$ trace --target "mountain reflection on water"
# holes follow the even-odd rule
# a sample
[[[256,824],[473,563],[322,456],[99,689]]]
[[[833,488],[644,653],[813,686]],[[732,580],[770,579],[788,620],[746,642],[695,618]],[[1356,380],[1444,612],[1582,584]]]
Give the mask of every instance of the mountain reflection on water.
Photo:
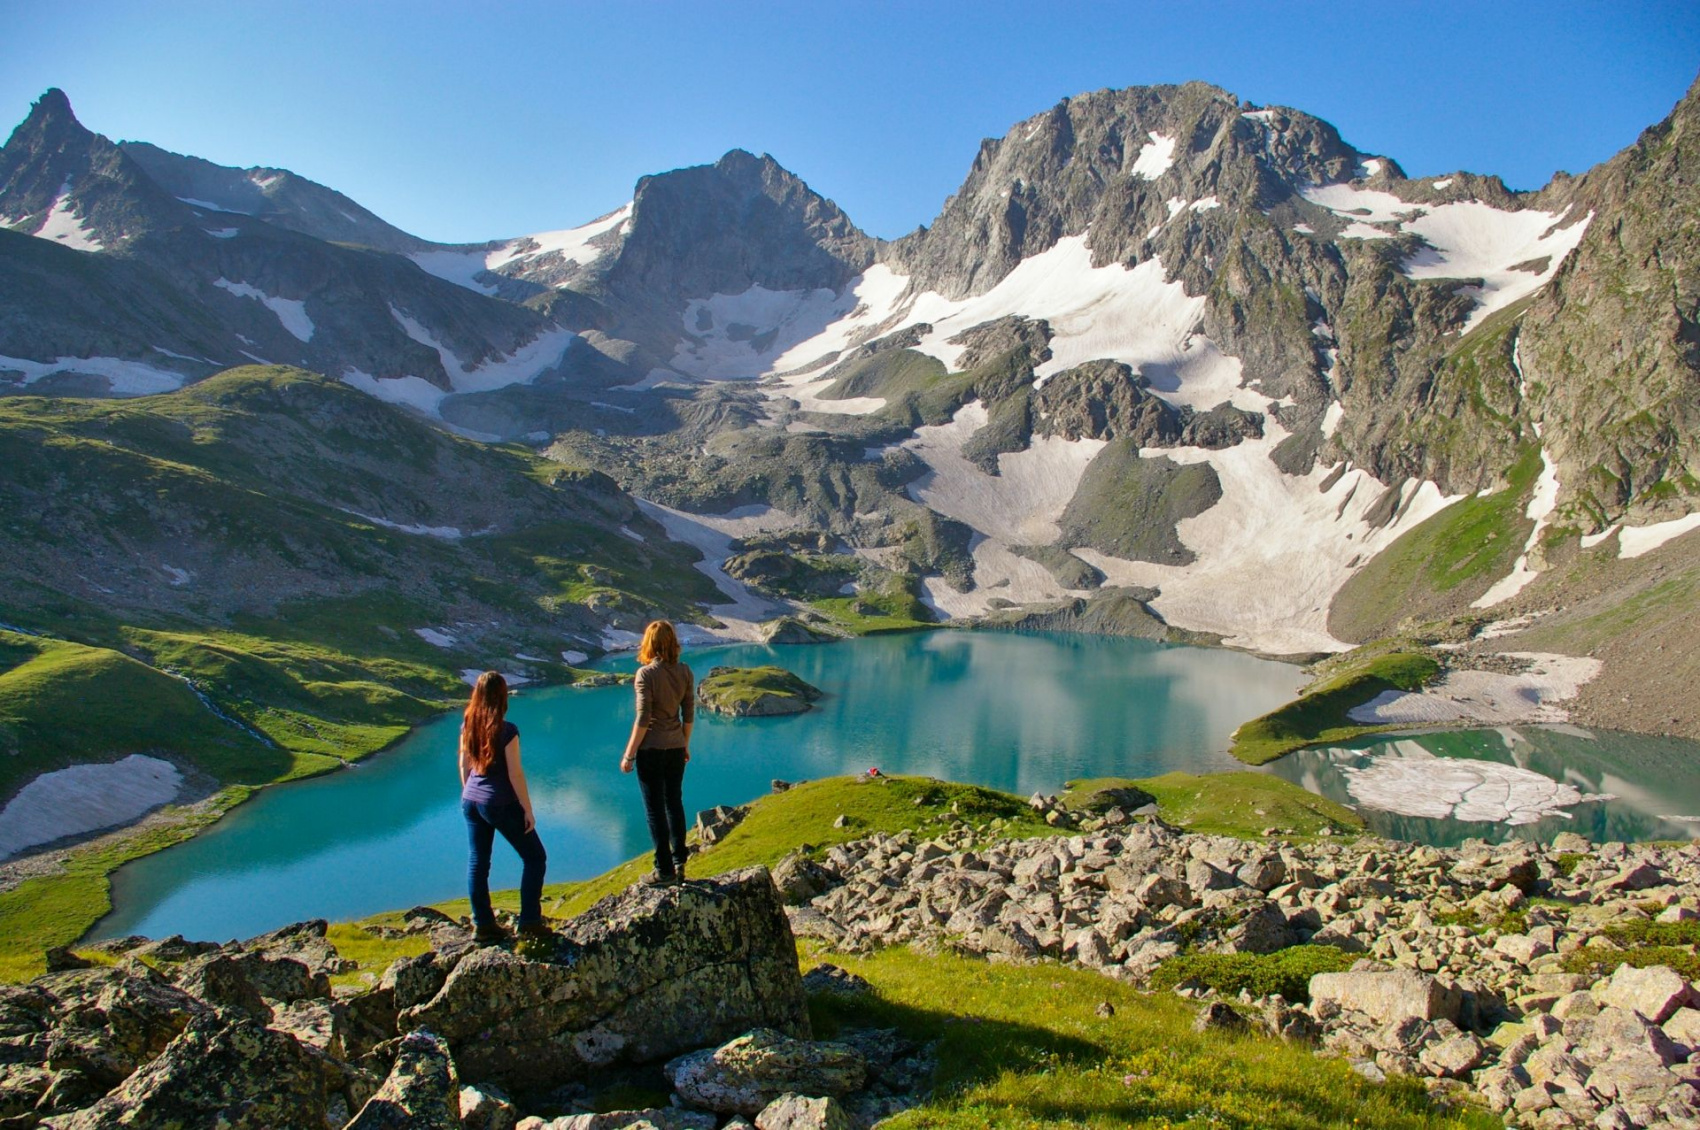
[[[1496,842],[1515,838],[1547,843],[1560,833],[1573,832],[1593,841],[1686,840],[1700,835],[1700,743],[1570,726],[1530,727],[1441,732],[1366,740],[1349,746],[1301,750],[1266,766],[1267,770],[1321,795],[1357,808],[1372,831],[1385,837],[1452,846],[1473,837]]]

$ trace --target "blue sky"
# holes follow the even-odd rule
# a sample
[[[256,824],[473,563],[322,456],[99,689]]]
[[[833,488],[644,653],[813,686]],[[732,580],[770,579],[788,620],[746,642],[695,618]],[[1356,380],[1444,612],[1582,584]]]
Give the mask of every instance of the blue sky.
[[[89,128],[230,164],[283,166],[343,191],[399,226],[431,239],[473,241],[574,225],[625,202],[638,175],[712,160],[732,146],[771,153],[874,234],[892,238],[930,220],[966,173],[980,141],[1076,92],[1109,87],[1206,79],[1257,103],[1291,105],[1332,121],[1358,148],[1395,157],[1412,177],[1465,169],[1502,175],[1513,188],[1539,188],[1556,168],[1578,172],[1618,151],[1680,99],[1700,68],[1700,4],[1685,2],[1399,3],[891,3],[621,2],[607,3],[264,2],[80,1],[76,5],[0,0],[0,123],[15,124],[45,87],[61,86]]]

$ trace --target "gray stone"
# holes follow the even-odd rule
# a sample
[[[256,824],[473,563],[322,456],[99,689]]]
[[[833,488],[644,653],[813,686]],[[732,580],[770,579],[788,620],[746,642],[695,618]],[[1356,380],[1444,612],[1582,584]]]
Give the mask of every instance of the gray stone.
[[[754,1117],[757,1130],[856,1130],[854,1123],[839,1103],[830,1097],[807,1097],[799,1095],[785,1095],[775,1100]]]
[[[861,1088],[867,1079],[867,1066],[860,1054],[844,1044],[798,1040],[771,1029],[758,1029],[716,1048],[693,1052],[670,1061],[664,1068],[677,1093],[689,1104],[724,1113],[756,1115],[781,1096],[792,1093],[841,1097]]]
[[[1354,972],[1316,974],[1309,982],[1309,993],[1313,1002],[1334,1001],[1342,1007],[1384,1020],[1394,1020],[1410,1017],[1426,1020],[1444,1019],[1457,1021],[1462,1003],[1462,994],[1458,989],[1443,985],[1432,976],[1406,971]]]
[[[491,1085],[484,1084],[475,1086],[462,1086],[459,1093],[459,1109],[463,1130],[515,1130],[520,1115],[505,1092]]]
[[[1244,1018],[1233,1008],[1221,1002],[1208,1002],[1195,1018],[1193,1027],[1196,1032],[1216,1031],[1221,1032],[1235,1032],[1244,1030],[1247,1026]]]
[[[428,1002],[403,1011],[400,1023],[407,1027],[428,1027],[447,1040],[458,1068],[470,1078],[490,1081],[517,1092],[549,1090],[612,1064],[650,1062],[723,1041],[753,1027],[771,1027],[801,1038],[810,1032],[794,939],[781,902],[765,869],[757,867],[668,889],[638,886],[605,899],[580,916],[562,924],[550,952],[524,957],[496,947],[473,950],[459,960],[440,991]]]
[[[714,1130],[717,1120],[714,1115],[671,1107],[596,1113],[588,1113],[558,1118],[547,1122],[536,1120],[535,1127],[527,1127],[527,1120],[520,1123],[517,1130]]]
[[[1421,1063],[1436,1075],[1452,1078],[1464,1078],[1482,1062],[1486,1049],[1480,1040],[1469,1034],[1460,1034],[1423,1050],[1419,1057]]]
[[[772,871],[772,878],[784,902],[789,905],[802,905],[830,888],[833,880],[830,872],[800,851],[793,851],[782,858]]]

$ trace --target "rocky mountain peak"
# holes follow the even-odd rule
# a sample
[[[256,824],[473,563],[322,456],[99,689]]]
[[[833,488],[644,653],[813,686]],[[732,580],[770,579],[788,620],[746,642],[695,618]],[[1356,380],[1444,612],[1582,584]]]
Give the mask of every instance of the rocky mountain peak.
[[[1326,122],[1293,109],[1245,109],[1235,95],[1205,83],[1195,83],[1102,90],[1064,99],[1046,112],[1016,124],[1005,137],[983,141],[963,187],[948,200],[936,224],[893,244],[889,257],[921,287],[959,298],[987,291],[1024,259],[1046,251],[1062,238],[1089,233],[1095,263],[1149,258],[1148,241],[1180,210],[1274,206],[1303,186],[1367,177],[1404,179],[1391,160],[1371,165]]]
[[[78,121],[64,92],[54,87],[43,94],[0,151],[0,225],[35,235],[84,251],[107,250],[156,226],[167,226],[180,219],[180,209],[106,138],[88,130]]]
[[[878,242],[859,230],[835,203],[818,194],[771,157],[733,149],[714,164],[684,168],[639,179],[623,246],[606,277],[610,290],[623,296],[680,300],[717,294],[739,294],[756,285],[771,290],[838,289],[873,261]]]

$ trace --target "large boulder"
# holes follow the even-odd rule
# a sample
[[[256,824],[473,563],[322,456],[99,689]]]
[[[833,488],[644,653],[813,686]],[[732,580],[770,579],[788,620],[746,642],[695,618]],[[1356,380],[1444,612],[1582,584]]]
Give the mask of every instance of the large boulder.
[[[755,1115],[786,1093],[841,1097],[861,1088],[867,1080],[867,1066],[860,1053],[843,1044],[797,1040],[770,1029],[757,1029],[716,1048],[689,1053],[668,1063],[665,1070],[676,1091],[687,1103],[722,1113]]]
[[[460,1072],[468,1079],[492,1082],[520,1094],[542,1092],[581,1079],[610,1064],[651,1062],[719,1043],[755,1027],[766,1027],[806,1039],[810,1031],[795,942],[780,899],[766,870],[758,867],[671,888],[635,887],[605,899],[580,916],[563,924],[552,953],[523,957],[499,948],[477,949],[460,958],[435,996],[400,1013],[402,1028],[429,1028],[448,1042]]]
[[[1385,1023],[1408,1019],[1457,1021],[1463,1001],[1462,992],[1456,988],[1444,985],[1432,976],[1408,971],[1368,971],[1317,974],[1309,981],[1309,993],[1314,1007],[1332,1001],[1342,1008],[1363,1013]]]
[[[443,1043],[430,1032],[414,1031],[400,1040],[394,1065],[380,1089],[366,1103],[344,1130],[462,1130],[460,1092],[454,1066]]]
[[[88,1108],[46,1119],[41,1125],[49,1130],[115,1130],[119,1127],[219,1127],[223,1130],[322,1130],[345,1119],[354,1102],[370,1093],[370,1083],[359,1074],[305,1048],[292,1038],[264,1027],[242,1015],[231,1013],[224,1016],[196,1015],[158,1056]]]
[[[1663,1023],[1681,1008],[1696,1002],[1696,994],[1686,979],[1666,966],[1634,967],[1626,963],[1619,966],[1610,979],[1595,988],[1595,996],[1603,1006],[1633,1010],[1655,1024]]]

